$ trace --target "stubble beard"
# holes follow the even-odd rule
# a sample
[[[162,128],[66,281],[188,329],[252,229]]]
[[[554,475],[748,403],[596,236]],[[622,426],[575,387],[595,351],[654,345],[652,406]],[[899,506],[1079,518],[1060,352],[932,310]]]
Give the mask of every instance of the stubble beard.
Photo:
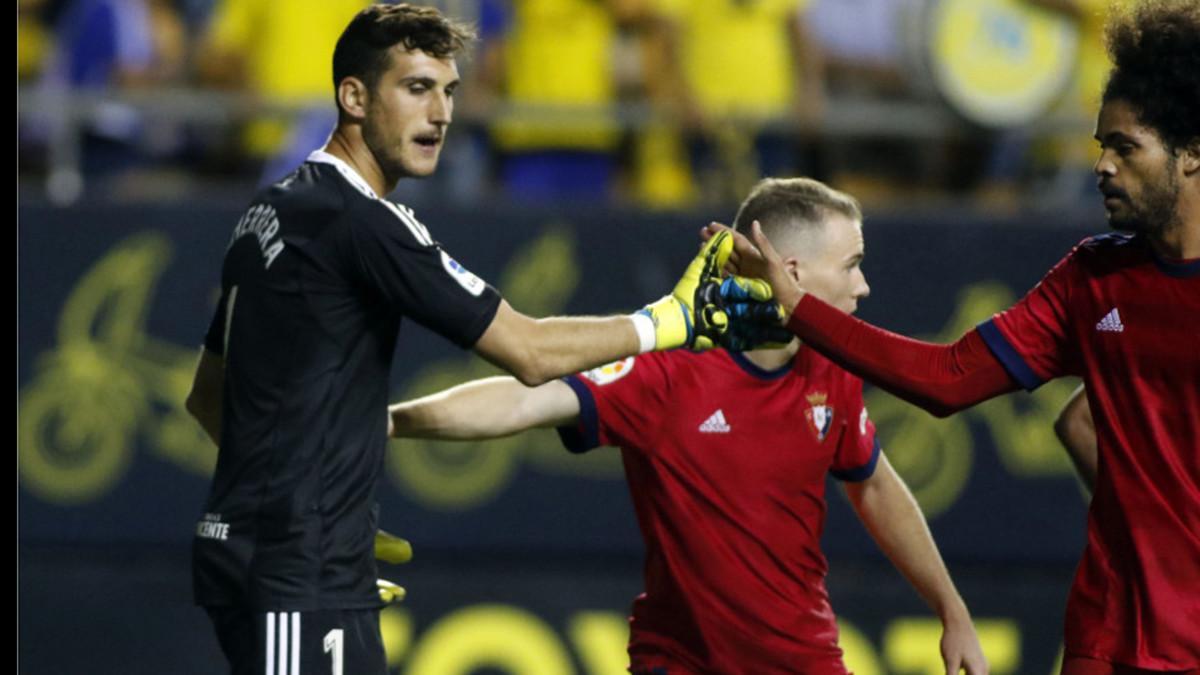
[[[400,178],[404,177],[404,171],[402,163],[392,158],[389,153],[390,149],[386,139],[374,124],[366,123],[362,127],[363,140],[380,168],[386,182],[391,185],[396,183]]]
[[[1180,191],[1175,172],[1176,158],[1172,156],[1168,159],[1164,180],[1160,183],[1148,183],[1141,199],[1136,203],[1127,198],[1129,215],[1125,217],[1110,217],[1110,226],[1114,229],[1126,232],[1143,234],[1152,237],[1160,237],[1172,229],[1179,223],[1177,209]]]

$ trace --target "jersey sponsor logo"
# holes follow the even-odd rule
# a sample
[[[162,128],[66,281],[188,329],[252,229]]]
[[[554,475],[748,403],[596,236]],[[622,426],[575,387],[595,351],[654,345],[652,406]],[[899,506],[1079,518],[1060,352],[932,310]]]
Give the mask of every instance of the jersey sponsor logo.
[[[224,541],[228,539],[230,527],[228,523],[222,522],[220,514],[206,513],[196,527],[196,536],[200,538],[210,539]]]
[[[484,282],[448,255],[445,251],[439,250],[444,267],[451,277],[473,296],[479,296],[483,291],[485,286]]]
[[[588,371],[584,372],[583,376],[597,385],[602,386],[612,383],[622,378],[632,371],[635,363],[635,357],[629,357],[622,360],[610,363]]]
[[[730,433],[731,427],[726,421],[723,410],[719,409],[707,419],[699,426],[700,433]]]
[[[1096,330],[1102,332],[1124,332],[1124,326],[1121,321],[1117,307],[1112,309],[1103,319],[1096,324]]]
[[[284,248],[284,243],[278,235],[280,226],[276,212],[272,206],[265,204],[258,204],[253,206],[244,214],[235,227],[229,244],[231,248],[241,237],[252,235],[257,239],[260,250],[264,260],[264,268],[268,268]]]
[[[804,413],[805,418],[819,442],[823,442],[831,429],[834,416],[834,409],[827,404],[828,394],[820,392],[806,395],[806,400],[810,403],[810,407]]]

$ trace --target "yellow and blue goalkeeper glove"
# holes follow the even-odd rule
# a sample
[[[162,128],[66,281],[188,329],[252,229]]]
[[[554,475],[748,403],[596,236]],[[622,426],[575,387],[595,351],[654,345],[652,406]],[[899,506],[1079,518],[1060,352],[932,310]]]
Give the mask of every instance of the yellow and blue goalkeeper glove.
[[[732,235],[727,231],[722,231],[710,238],[691,262],[670,295],[648,305],[634,315],[640,338],[642,351],[659,351],[686,346],[698,351],[714,348],[728,327],[728,318],[721,309],[719,288],[721,272],[733,251],[734,243]],[[649,323],[639,317],[649,317]]]
[[[406,540],[379,529],[375,535],[374,546],[375,557],[379,560],[393,564],[405,563],[411,560],[413,553],[411,544]],[[406,594],[406,589],[392,582],[382,579],[377,579],[377,587],[380,599],[386,604],[402,601]]]
[[[729,319],[729,329],[721,336],[720,345],[731,351],[748,351],[761,348],[779,348],[787,345],[794,337],[783,325],[784,319],[783,310],[774,299],[770,285],[761,279],[732,276],[725,279],[720,286],[719,304]]]

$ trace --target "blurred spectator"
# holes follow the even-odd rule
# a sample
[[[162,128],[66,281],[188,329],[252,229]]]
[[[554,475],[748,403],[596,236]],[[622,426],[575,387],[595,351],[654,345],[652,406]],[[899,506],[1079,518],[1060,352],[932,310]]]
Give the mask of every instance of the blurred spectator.
[[[47,0],[18,0],[17,11],[17,71],[19,83],[39,75],[53,43],[51,32],[45,20]]]
[[[131,88],[155,86],[177,82],[181,73],[186,49],[186,31],[170,0],[77,0],[66,9],[58,28],[58,51],[56,57],[56,76],[62,76],[71,87],[80,89]]]
[[[170,0],[75,0],[63,9],[56,28],[56,45],[44,71],[40,85],[42,94],[53,97],[80,90],[99,93],[155,88],[180,82],[187,47],[185,29]],[[100,101],[84,123],[83,173],[105,173],[127,168],[149,157],[161,156],[175,149],[179,142],[178,128],[170,123],[148,128],[145,119],[132,107],[118,102]],[[66,105],[49,105],[42,134],[56,135],[70,123],[65,116],[71,112]]]
[[[915,12],[920,10],[921,0],[815,0],[807,12],[810,28],[824,57],[826,83],[830,96],[843,102],[860,101],[876,104],[915,97],[906,65],[904,32]],[[873,137],[867,132],[855,138],[825,144],[822,158],[828,179],[842,189],[850,191],[868,203],[911,192],[915,181],[929,178],[938,171],[925,163],[938,163],[946,148],[939,147],[916,153],[907,139]]]
[[[1098,154],[1090,132],[1098,112],[1100,97],[1110,65],[1105,51],[1103,31],[1108,11],[1118,11],[1131,0],[1022,0],[1026,5],[1052,12],[1068,21],[1076,28],[1078,35],[1075,66],[1070,84],[1066,87],[1055,111],[1059,119],[1067,121],[1067,125],[1051,134],[1034,135],[1027,129],[1012,129],[998,138],[990,163],[991,183],[984,186],[977,197],[992,203],[1017,202],[1020,193],[1031,188],[1017,186],[1018,180],[1032,184],[1032,188],[1040,193],[1037,203],[1044,207],[1055,207],[1077,203],[1093,194],[1095,181],[1091,168]]]
[[[293,0],[283,3],[272,0],[218,0],[197,56],[199,75],[203,83],[220,88],[250,93],[269,103],[304,106],[311,104],[312,113],[301,113],[303,134],[289,136],[291,126],[278,116],[253,120],[245,128],[242,140],[245,152],[254,160],[265,161],[281,153],[285,155],[279,163],[285,173],[293,167],[288,158],[298,154],[300,158],[324,142],[335,122],[329,101],[333,94],[331,59],[339,33],[353,16],[368,3],[364,0]],[[280,176],[264,176],[264,180],[274,180]]]
[[[809,34],[804,12],[810,0],[654,0],[667,25],[667,47],[664,62],[649,71],[670,76],[679,112],[691,134],[691,147],[704,196],[718,200],[736,200],[762,175],[792,176],[801,169],[795,134],[813,131],[821,123],[825,106],[824,66],[820,50]]]
[[[1109,11],[1120,11],[1130,4],[1130,0],[1024,0],[1029,4],[1051,10],[1069,19],[1076,25],[1079,35],[1076,69],[1072,88],[1073,104],[1077,111],[1091,118],[1098,112],[1100,97],[1110,66],[1104,44],[1104,27]]]
[[[919,7],[919,0],[814,0],[807,13],[810,29],[825,58],[825,75],[829,93],[836,95],[862,95],[881,98],[907,94],[910,88],[904,66],[904,51],[903,32],[908,16]]]
[[[613,59],[620,25],[637,20],[643,11],[643,0],[483,0],[480,20],[483,43],[475,105],[497,104],[493,109],[498,111],[490,130],[491,143],[497,155],[501,183],[514,197],[528,199],[603,199],[609,196],[616,176],[622,128],[614,115],[618,89]]]

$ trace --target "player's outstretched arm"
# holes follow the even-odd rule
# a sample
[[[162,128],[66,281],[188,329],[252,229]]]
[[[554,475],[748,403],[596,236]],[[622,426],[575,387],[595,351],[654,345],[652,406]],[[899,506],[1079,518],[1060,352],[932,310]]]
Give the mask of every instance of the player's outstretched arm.
[[[630,316],[606,317],[557,317],[534,319],[514,310],[507,302],[502,301],[494,319],[475,345],[476,351],[487,360],[509,372],[526,385],[535,386],[559,377],[582,371],[640,353],[685,347],[708,349],[714,347],[728,326],[728,319],[718,306],[720,274],[734,248],[731,235],[718,233],[709,239],[689,265],[671,293]]]
[[[224,359],[202,347],[191,391],[186,399],[185,406],[191,415],[196,419],[213,442],[219,446],[222,412],[224,373]]]
[[[1085,385],[1080,385],[1067,401],[1055,422],[1054,431],[1066,449],[1080,478],[1090,494],[1094,491],[1097,474],[1098,460],[1098,450],[1096,432],[1086,395]]]
[[[962,668],[970,675],[980,675],[988,672],[988,665],[984,656],[968,610],[951,579],[917,503],[902,480],[892,468],[885,455],[881,454],[872,477],[860,482],[846,484],[847,493],[858,516],[876,543],[939,617],[943,625],[941,650],[948,674],[958,674]]]
[[[528,387],[511,377],[493,377],[466,383],[422,398],[389,406],[389,435],[393,437],[429,438],[451,440],[475,440],[507,436],[532,428],[569,425],[575,423],[581,413],[577,397],[565,382],[558,380],[535,387]]]
[[[734,250],[726,269],[739,275],[762,278],[772,285],[775,297],[787,316],[786,326],[793,334],[847,370],[938,416],[945,416],[1000,394],[1015,391],[1018,385],[991,352],[977,330],[972,330],[953,343],[944,345],[915,340],[875,327],[829,305],[798,287],[794,279],[786,273],[779,255],[755,222],[748,238],[734,231]],[[703,238],[732,230],[715,222],[702,231]]]

